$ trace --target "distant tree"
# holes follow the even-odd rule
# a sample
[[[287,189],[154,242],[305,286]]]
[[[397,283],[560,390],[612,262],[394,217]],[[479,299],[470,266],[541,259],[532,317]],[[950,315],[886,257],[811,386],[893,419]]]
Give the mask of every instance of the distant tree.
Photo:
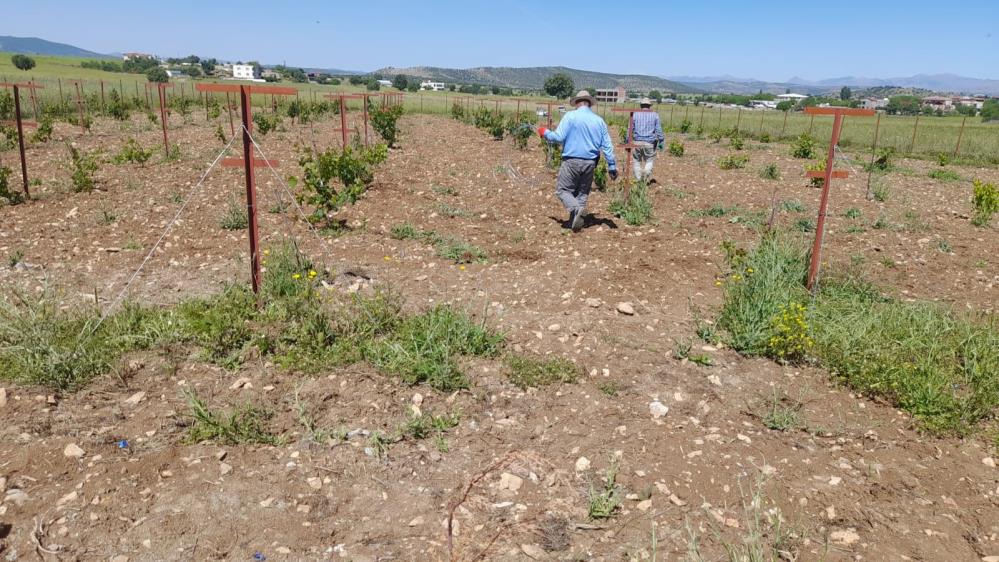
[[[169,76],[165,69],[157,66],[150,69],[146,72],[146,75],[148,82],[163,83],[169,82]]]
[[[366,83],[366,82],[365,78],[359,75],[352,75],[354,76],[350,76],[349,81],[351,85],[360,85]]]
[[[339,85],[341,84],[341,80],[339,78],[329,77],[325,79],[325,84],[330,85]]]
[[[501,89],[498,85],[494,85],[490,87],[490,90],[493,95],[499,95],[501,90]]]
[[[454,84],[448,84],[447,86],[447,90],[453,92],[456,90],[456,85]]]
[[[556,73],[548,78],[544,84],[544,91],[549,95],[561,99],[570,97],[574,92],[574,84],[571,77],[564,73]]]
[[[402,74],[398,74],[393,78],[392,83],[393,87],[399,90],[405,90],[408,85],[408,80],[406,76]]]
[[[34,59],[25,55],[21,54],[16,54],[11,57],[12,64],[17,68],[23,71],[27,71],[35,67],[36,63]]]
[[[414,80],[409,82],[406,89],[410,92],[417,92],[420,90],[420,86],[418,82]]]
[[[982,121],[985,122],[999,120],[999,99],[993,99],[986,100],[981,110]]]
[[[922,102],[920,97],[909,95],[900,95],[891,97],[885,109],[887,113],[895,115],[916,115],[921,113],[922,109]]]
[[[977,113],[977,107],[974,105],[970,105],[958,104],[955,109],[959,115],[974,117]]]
[[[785,94],[790,94],[791,92],[790,88],[785,88]]]
[[[852,97],[852,93],[851,89],[847,86],[843,86],[840,91],[840,100],[850,100]]]
[[[787,111],[793,108],[795,104],[793,101],[788,100],[784,100],[776,104],[776,109],[782,111]]]
[[[658,90],[652,90],[648,93],[648,97],[653,100],[657,103],[661,103],[663,97],[662,93]]]
[[[152,68],[159,66],[157,60],[151,57],[144,57],[140,56],[131,58],[123,63],[123,71],[129,73],[144,74]]]
[[[366,89],[369,91],[379,91],[381,86],[377,79],[371,78],[366,85]]]
[[[213,73],[217,64],[217,60],[213,58],[209,59],[201,59],[200,63],[202,70],[205,74],[209,74]]]
[[[184,67],[184,72],[193,78],[197,78],[202,76],[202,71],[200,66],[191,66],[187,67]]]

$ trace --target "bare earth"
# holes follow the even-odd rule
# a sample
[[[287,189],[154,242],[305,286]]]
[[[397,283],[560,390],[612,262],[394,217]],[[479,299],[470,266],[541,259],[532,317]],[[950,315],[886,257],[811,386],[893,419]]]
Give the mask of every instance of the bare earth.
[[[0,396],[0,551],[6,560],[252,560],[256,552],[270,560],[624,560],[726,559],[725,548],[777,542],[783,560],[981,560],[999,556],[999,474],[987,439],[943,439],[922,435],[908,415],[839,386],[823,370],[783,366],[708,346],[695,337],[696,318],[710,319],[721,300],[722,240],[749,248],[758,235],[734,216],[757,210],[769,216],[772,198],[801,200],[807,212],[778,212],[780,225],[814,217],[820,191],[808,187],[786,146],[749,143],[750,165],[745,170],[720,171],[715,161],[730,149],[707,141],[688,141],[685,157],[659,156],[652,195],[657,223],[633,228],[606,212],[610,194],[594,192],[588,228],[570,236],[535,138],[524,153],[471,127],[442,117],[404,116],[401,140],[363,200],[342,212],[352,231],[322,246],[291,211],[260,214],[265,246],[291,235],[317,260],[400,289],[413,312],[442,301],[459,305],[505,333],[512,350],[571,358],[588,373],[579,383],[522,392],[507,380],[502,362],[474,360],[465,364],[474,388],[451,395],[404,385],[362,364],[310,378],[257,359],[234,373],[197,361],[189,350],[173,349],[127,357],[118,372],[73,395],[7,384]],[[38,202],[0,210],[0,256],[22,251],[25,265],[0,268],[4,286],[54,291],[69,305],[109,305],[222,146],[201,118],[183,126],[176,116],[170,136],[184,151],[181,162],[101,167],[97,193],[69,194],[66,141],[114,154],[130,134],[146,146],[158,146],[161,133],[137,115],[128,132],[104,120],[87,136],[61,123],[52,142],[28,149]],[[971,226],[969,184],[929,180],[929,162],[902,161],[903,170],[888,175],[893,196],[885,203],[865,200],[866,173],[835,183],[826,259],[829,269],[857,268],[897,296],[945,301],[957,307],[995,310],[999,278],[998,231]],[[230,200],[241,200],[242,170],[216,168],[132,288],[131,297],[160,304],[219,290],[224,282],[248,279],[246,231],[223,231],[218,222]],[[216,407],[251,402],[271,407],[285,446],[184,445],[188,417],[183,390],[194,388]],[[392,432],[417,404],[423,412],[461,412],[443,453],[429,440],[394,443],[383,458],[370,454],[367,432]],[[460,267],[438,257],[424,242],[392,240],[388,229],[405,221],[477,244],[489,255],[488,263]],[[333,143],[335,122],[291,127],[285,131],[258,138],[268,157],[280,160],[280,177],[298,173],[295,143]],[[612,519],[590,521],[587,496],[614,458],[626,499]],[[768,431],[761,421],[776,391],[802,403],[800,430]],[[312,442],[298,420],[295,394],[321,427],[360,430],[336,446]],[[686,340],[715,361],[709,368],[671,358],[675,341]],[[269,170],[258,170],[263,211],[287,196]],[[742,208],[721,217],[688,216],[713,205]],[[997,170],[958,169],[963,176],[997,181]],[[784,180],[763,180],[756,172],[776,161]],[[441,203],[464,211],[464,217],[443,217]],[[669,411],[654,418],[649,405],[657,401]],[[7,151],[2,162],[15,168],[16,152]],[[623,301],[633,305],[633,316],[616,310]],[[870,227],[881,214],[892,228]],[[851,206],[861,211],[859,220],[843,216]],[[101,220],[102,210],[117,216],[110,225]],[[447,521],[454,505],[450,548]]]

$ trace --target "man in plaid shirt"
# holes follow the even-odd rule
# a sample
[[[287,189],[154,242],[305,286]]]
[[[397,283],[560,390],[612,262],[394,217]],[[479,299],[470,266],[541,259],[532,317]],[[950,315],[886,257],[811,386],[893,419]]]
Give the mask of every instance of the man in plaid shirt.
[[[641,181],[652,182],[652,172],[657,150],[662,151],[664,144],[664,135],[659,115],[656,111],[651,111],[652,101],[648,98],[643,98],[640,102],[640,106],[644,111],[633,113],[633,131],[632,140],[637,146],[633,151],[633,169],[636,180]]]

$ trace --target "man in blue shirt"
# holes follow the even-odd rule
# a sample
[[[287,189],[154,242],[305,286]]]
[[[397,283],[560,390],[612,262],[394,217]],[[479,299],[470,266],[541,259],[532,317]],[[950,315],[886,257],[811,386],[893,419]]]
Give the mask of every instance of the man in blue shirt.
[[[617,178],[616,160],[611,139],[606,123],[591,109],[595,102],[593,97],[584,89],[569,101],[576,109],[563,116],[555,132],[540,126],[538,133],[547,143],[562,143],[562,160],[556,183],[556,194],[569,213],[569,223],[573,232],[579,232],[583,228],[587,199],[591,189],[595,169],[602,151],[607,160],[609,175],[613,181]]]
[[[636,180],[649,182],[653,181],[652,174],[656,152],[663,150],[664,136],[660,118],[657,112],[651,110],[652,103],[649,98],[643,98],[640,102],[641,112],[633,113],[633,124],[632,139],[634,144],[638,145],[633,151],[633,169]]]

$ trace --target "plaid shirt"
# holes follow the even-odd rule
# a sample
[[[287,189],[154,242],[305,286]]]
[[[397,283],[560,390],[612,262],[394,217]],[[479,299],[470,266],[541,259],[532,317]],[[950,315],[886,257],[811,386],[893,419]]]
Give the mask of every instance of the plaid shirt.
[[[654,111],[641,111],[633,114],[633,140],[636,142],[645,142],[655,144],[664,140],[664,135],[659,115]]]

